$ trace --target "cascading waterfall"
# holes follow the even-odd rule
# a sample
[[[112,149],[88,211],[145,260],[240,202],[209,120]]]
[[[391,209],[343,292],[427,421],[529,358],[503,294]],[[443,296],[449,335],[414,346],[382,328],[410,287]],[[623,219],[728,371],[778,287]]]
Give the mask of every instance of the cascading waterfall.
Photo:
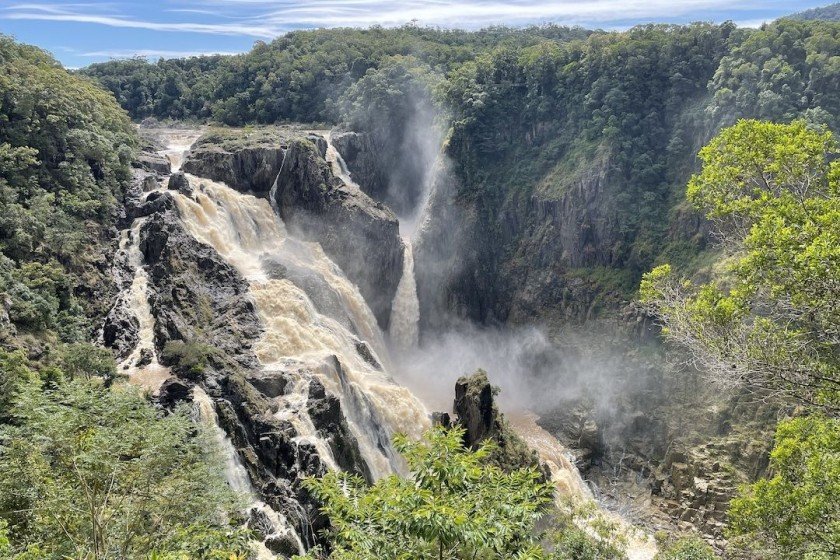
[[[412,231],[404,231],[402,237],[404,246],[403,269],[401,278],[393,300],[389,326],[389,335],[392,345],[399,351],[409,351],[417,346],[419,339],[419,319],[420,309],[414,272],[414,264],[412,244]],[[326,136],[327,146],[326,159],[331,166],[334,174],[340,178],[352,189],[361,190],[359,186],[353,181],[345,161],[341,155],[331,142],[331,136],[328,132]],[[424,196],[424,205],[427,198]]]
[[[131,382],[151,391],[155,391],[170,374],[170,370],[159,363],[154,341],[154,331],[155,321],[148,299],[148,286],[149,278],[143,262],[143,255],[140,249],[140,230],[146,218],[140,218],[135,220],[131,228],[122,231],[119,248],[127,254],[129,265],[134,274],[129,290],[121,296],[127,298],[138,322],[138,342],[131,354],[119,364],[119,371],[128,375]]]
[[[223,184],[187,175],[195,194],[190,196],[170,190],[186,229],[198,240],[210,245],[245,277],[265,332],[253,347],[263,369],[284,371],[289,381],[284,394],[275,399],[277,417],[293,423],[300,442],[312,443],[327,468],[338,469],[330,447],[312,423],[307,407],[310,379],[317,378],[329,392],[339,397],[350,429],[374,479],[402,469],[404,465],[391,448],[390,439],[396,431],[417,439],[431,425],[426,409],[409,390],[394,383],[381,364],[390,364],[388,348],[374,317],[360,293],[316,243],[303,242],[291,237],[268,201],[239,193]],[[120,365],[132,381],[155,391],[171,373],[158,362],[154,344],[154,317],[148,301],[148,279],[139,245],[139,232],[146,218],[139,218],[122,235],[120,245],[132,272],[131,282],[120,297],[129,302],[139,322],[139,344]],[[225,458],[225,475],[232,488],[248,497],[250,511],[269,525],[262,533],[290,536],[302,552],[303,546],[288,521],[259,499],[237,452],[218,422],[213,402],[202,389],[196,387],[193,397],[202,420],[211,425]],[[588,499],[592,496],[560,444],[537,425],[532,415],[512,415],[511,424],[549,467],[560,494]],[[419,314],[410,231],[403,231],[405,247],[403,273],[394,298],[389,335],[391,348],[403,354],[417,350]],[[339,302],[338,308],[323,309],[314,305],[312,296],[286,272],[291,269],[317,278],[331,291],[330,301]],[[173,138],[163,153],[170,161],[174,172],[180,168],[184,153],[199,134],[195,131],[167,130],[164,135]],[[336,174],[352,189],[357,189],[340,154],[333,148],[328,136],[327,158]],[[631,541],[630,558],[651,558],[649,541]],[[259,543],[258,558],[273,558],[264,543]],[[422,218],[428,196],[417,214]],[[367,345],[368,352],[359,352],[360,345]]]
[[[419,339],[419,327],[420,309],[414,272],[414,263],[412,245],[410,238],[403,237],[405,245],[403,271],[392,305],[389,328],[390,340],[398,351],[408,351],[413,349],[417,346]]]
[[[255,353],[265,369],[287,371],[293,380],[288,393],[278,398],[278,416],[291,421],[302,439],[315,445],[326,464],[334,468],[335,464],[327,444],[316,432],[306,409],[308,376],[316,376],[329,391],[340,398],[349,426],[374,477],[379,478],[400,468],[402,463],[391,447],[391,436],[398,431],[418,438],[430,424],[427,411],[409,391],[393,382],[386,372],[367,361],[358,350],[359,344],[367,343],[375,356],[387,356],[387,350],[375,319],[358,290],[326,256],[318,243],[302,242],[291,237],[267,200],[239,193],[223,184],[186,175],[195,192],[193,198],[174,192],[181,217],[189,232],[197,239],[210,245],[246,277],[265,332],[255,346]],[[272,266],[278,264],[288,269],[302,270],[322,278],[338,299],[355,332],[334,318],[320,313],[305,291],[286,278],[273,278]],[[341,367],[330,367],[332,355],[338,358]]]
[[[259,512],[261,518],[267,521],[270,526],[260,528],[269,538],[278,534],[291,538],[296,545],[300,554],[305,554],[305,549],[300,539],[291,527],[287,519],[258,498],[245,468],[233,444],[228,436],[219,425],[216,411],[212,399],[199,387],[194,387],[193,392],[193,401],[197,410],[199,418],[212,432],[224,460],[224,466],[225,478],[229,486],[248,500],[248,512]],[[264,543],[260,542],[257,547],[258,560],[270,559],[275,557],[266,547]]]

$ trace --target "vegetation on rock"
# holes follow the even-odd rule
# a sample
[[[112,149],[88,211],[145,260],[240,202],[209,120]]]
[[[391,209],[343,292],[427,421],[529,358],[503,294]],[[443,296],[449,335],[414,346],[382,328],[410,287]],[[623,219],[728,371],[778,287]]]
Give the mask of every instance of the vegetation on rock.
[[[780,422],[771,459],[771,477],[744,489],[742,496],[732,502],[729,530],[738,544],[760,557],[827,559],[839,553],[840,531],[838,408],[840,404],[840,362],[838,358],[840,322],[837,293],[840,282],[840,170],[836,157],[838,147],[831,132],[798,121],[787,125],[745,120],[725,130],[699,153],[705,167],[689,184],[687,196],[717,224],[728,255],[714,279],[701,285],[674,276],[667,264],[648,272],[641,285],[641,297],[663,323],[665,335],[692,353],[701,371],[709,372],[716,382],[749,388],[764,398],[805,403],[804,415]]]
[[[247,552],[247,534],[230,524],[239,518],[236,498],[224,480],[217,449],[211,435],[194,423],[185,407],[163,417],[136,389],[121,384],[107,389],[98,378],[68,379],[59,368],[30,369],[24,357],[19,353],[0,353],[0,385],[4,388],[0,414],[0,509],[6,543],[3,557],[18,559],[107,558],[143,559],[153,553],[166,558],[228,558],[231,552]]]

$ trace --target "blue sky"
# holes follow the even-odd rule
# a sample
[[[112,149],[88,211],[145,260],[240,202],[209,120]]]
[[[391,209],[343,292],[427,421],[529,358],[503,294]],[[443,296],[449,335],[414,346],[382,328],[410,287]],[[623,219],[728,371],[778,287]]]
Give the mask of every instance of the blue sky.
[[[342,26],[366,27],[371,25],[398,26],[412,21],[424,25],[473,29],[495,24],[518,25],[550,22],[608,29],[623,29],[639,23],[654,22],[685,23],[693,21],[734,21],[741,25],[754,27],[790,13],[826,4],[831,0],[432,0],[387,1],[383,0],[84,0],[76,1],[0,0],[0,32],[49,50],[68,67],[79,67],[98,61],[139,55],[151,58],[186,56],[210,53],[232,53],[248,51],[256,40],[269,40],[290,30]]]

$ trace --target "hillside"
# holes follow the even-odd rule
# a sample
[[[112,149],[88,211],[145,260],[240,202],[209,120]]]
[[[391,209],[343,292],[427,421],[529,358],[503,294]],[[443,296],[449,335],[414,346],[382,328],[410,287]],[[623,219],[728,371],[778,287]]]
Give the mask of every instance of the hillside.
[[[831,21],[833,22],[840,21],[840,3],[835,3],[824,7],[815,8],[796,13],[788,17],[793,19],[802,20],[810,20]]]

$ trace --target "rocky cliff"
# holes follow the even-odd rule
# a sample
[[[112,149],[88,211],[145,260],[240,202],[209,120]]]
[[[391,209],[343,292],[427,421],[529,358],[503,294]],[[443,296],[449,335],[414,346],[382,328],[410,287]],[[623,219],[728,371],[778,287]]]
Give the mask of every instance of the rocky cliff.
[[[292,139],[309,136],[320,147],[323,156],[326,145],[322,137],[310,134],[296,127],[286,126],[270,126],[247,130],[241,129],[213,128],[199,138],[191,148],[182,166],[184,172],[224,183],[240,191],[258,196],[267,197],[281,168],[287,147]]]
[[[159,405],[170,408],[180,402],[193,400],[195,386],[209,396],[219,423],[231,441],[259,498],[290,522],[307,547],[316,544],[318,531],[328,522],[317,511],[317,504],[300,483],[304,477],[322,475],[328,467],[314,444],[302,437],[290,420],[277,418],[278,400],[288,394],[302,377],[310,381],[303,392],[307,411],[317,433],[329,447],[331,458],[340,468],[371,480],[371,473],[350,430],[339,398],[324,387],[313,371],[300,371],[305,366],[288,360],[281,368],[266,370],[254,354],[253,346],[264,330],[249,290],[249,283],[211,247],[196,240],[185,228],[171,191],[157,190],[147,194],[144,184],[165,184],[190,198],[196,189],[179,173],[168,178],[138,173],[128,195],[126,210],[127,243],[115,259],[115,275],[119,288],[128,294],[134,273],[127,248],[137,242],[148,279],[146,288],[153,322],[154,350],[169,376],[156,391]],[[136,303],[129,297],[121,297],[105,323],[105,342],[122,357],[127,357],[138,343]],[[251,513],[251,527],[264,536],[266,547],[287,557],[299,550],[293,537],[266,526],[265,515],[255,508]],[[154,358],[151,354],[141,355],[134,366],[144,366]],[[342,367],[336,358],[318,367]]]
[[[316,144],[306,139],[297,139],[290,143],[271,195],[272,201],[286,225],[305,239],[319,242],[326,253],[358,287],[383,330],[387,330],[392,302],[401,276],[404,249],[399,233],[399,224],[394,214],[386,207],[335,176]]]

